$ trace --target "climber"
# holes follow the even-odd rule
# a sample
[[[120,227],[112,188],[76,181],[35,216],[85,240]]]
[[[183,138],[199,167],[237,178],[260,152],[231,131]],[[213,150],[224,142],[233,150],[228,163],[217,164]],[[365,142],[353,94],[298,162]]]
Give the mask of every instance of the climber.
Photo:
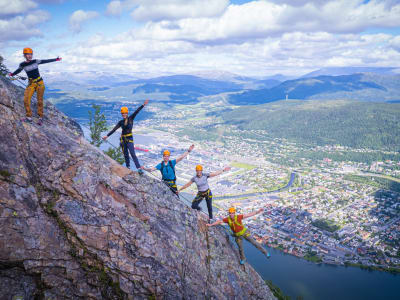
[[[242,224],[242,220],[256,215],[264,211],[263,207],[257,211],[252,212],[248,214],[244,214],[236,215],[236,208],[232,207],[228,209],[229,214],[228,217],[221,220],[217,220],[217,221],[211,224],[206,224],[208,227],[218,225],[223,223],[227,223],[229,225],[239,249],[240,257],[240,264],[243,265],[246,260],[244,254],[242,242],[242,238],[244,238],[252,244],[269,258],[270,258],[269,252],[251,236],[251,234],[247,228]]]
[[[128,107],[121,107],[121,114],[124,120],[120,120],[115,126],[107,135],[102,138],[105,140],[114,133],[117,129],[121,127],[122,131],[120,139],[120,145],[122,149],[124,155],[126,167],[130,169],[130,162],[129,151],[131,155],[136,167],[138,170],[139,174],[143,174],[143,170],[142,170],[134,149],[134,144],[132,132],[133,122],[136,116],[144,106],[148,104],[149,100],[145,100],[144,104],[137,108],[135,112],[128,117],[128,111],[129,113]]]
[[[23,48],[23,56],[25,57],[25,61],[20,64],[17,70],[8,75],[12,77],[18,74],[23,70],[25,70],[29,80],[28,86],[26,87],[24,95],[24,104],[26,111],[26,117],[23,121],[32,122],[31,99],[36,90],[37,96],[37,107],[39,118],[38,124],[42,126],[43,118],[43,97],[45,86],[42,78],[39,73],[38,65],[63,60],[59,57],[52,59],[41,60],[37,59],[32,59],[33,55],[33,52],[31,48]]]
[[[201,165],[197,165],[195,169],[196,171],[196,176],[192,177],[188,183],[187,183],[178,190],[178,194],[182,190],[190,186],[194,182],[197,184],[198,192],[192,203],[192,209],[202,210],[199,206],[200,203],[205,197],[206,201],[209,215],[210,223],[213,218],[212,207],[212,193],[209,187],[208,182],[208,178],[212,177],[217,176],[231,169],[230,167],[226,167],[222,170],[211,173],[203,173],[203,168]]]
[[[169,186],[172,191],[176,194],[177,194],[176,178],[175,169],[176,164],[180,162],[182,160],[193,150],[194,146],[193,144],[192,144],[187,151],[180,156],[176,159],[172,160],[170,160],[170,151],[168,150],[164,150],[163,153],[163,161],[160,163],[155,167],[151,168],[147,168],[143,166],[140,168],[152,173],[153,171],[158,170],[161,172],[163,182]]]

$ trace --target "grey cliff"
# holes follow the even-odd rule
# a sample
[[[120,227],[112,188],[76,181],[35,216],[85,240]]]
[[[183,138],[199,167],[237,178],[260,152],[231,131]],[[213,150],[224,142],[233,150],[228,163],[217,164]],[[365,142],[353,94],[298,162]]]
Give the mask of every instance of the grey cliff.
[[[79,125],[60,112],[50,103],[45,102],[45,121],[42,126],[21,122],[25,112],[23,105],[23,89],[16,87],[4,78],[0,79],[0,299],[68,299],[274,299],[273,295],[258,273],[246,263],[245,267],[238,265],[238,252],[221,228],[207,229],[204,217],[184,204],[161,183],[147,176],[141,176],[116,163],[86,141]]]

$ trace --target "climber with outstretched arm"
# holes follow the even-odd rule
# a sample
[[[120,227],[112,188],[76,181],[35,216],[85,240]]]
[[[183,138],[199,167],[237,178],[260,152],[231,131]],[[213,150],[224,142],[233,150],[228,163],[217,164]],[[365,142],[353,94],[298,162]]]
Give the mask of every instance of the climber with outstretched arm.
[[[193,143],[189,148],[189,149],[176,159],[170,160],[170,151],[168,150],[164,150],[163,153],[163,161],[156,166],[151,168],[147,168],[143,166],[141,168],[149,172],[154,172],[152,171],[159,170],[161,173],[163,182],[167,184],[174,193],[177,194],[176,176],[175,172],[175,168],[176,164],[183,160],[194,148],[194,147]]]
[[[19,74],[23,70],[25,71],[28,77],[29,81],[28,85],[25,90],[24,97],[24,104],[26,112],[26,117],[23,121],[32,122],[31,99],[36,90],[37,96],[37,110],[39,118],[38,124],[42,126],[43,120],[43,98],[45,87],[43,80],[39,72],[38,65],[63,60],[59,57],[52,59],[41,60],[39,59],[33,59],[33,50],[30,48],[23,48],[23,56],[25,57],[25,61],[20,64],[17,70],[12,73],[7,74],[11,77]]]
[[[242,220],[248,218],[252,217],[264,211],[263,207],[256,211],[246,214],[242,214],[236,215],[236,208],[232,207],[228,209],[229,216],[221,220],[217,220],[217,221],[211,224],[205,224],[210,227],[218,225],[224,223],[228,224],[232,232],[236,242],[239,248],[240,258],[240,264],[244,264],[246,260],[243,249],[242,240],[244,238],[252,244],[269,258],[271,257],[268,251],[252,237],[250,231],[242,224]]]
[[[122,131],[120,139],[120,145],[122,149],[124,155],[126,167],[130,169],[130,161],[129,152],[131,156],[140,175],[144,171],[142,170],[134,149],[134,144],[132,130],[133,126],[133,122],[136,116],[141,110],[145,106],[148,104],[149,100],[145,100],[144,105],[139,106],[134,113],[128,116],[129,111],[128,107],[121,107],[121,114],[123,119],[118,122],[115,126],[107,135],[102,138],[105,140],[114,133],[117,129],[122,128]]]
[[[178,193],[184,189],[188,188],[192,183],[196,183],[198,190],[198,192],[192,203],[192,208],[198,210],[202,209],[198,206],[205,197],[207,205],[209,216],[210,221],[213,219],[212,206],[212,193],[209,187],[208,182],[208,178],[214,177],[219,175],[231,169],[230,167],[226,167],[222,170],[211,173],[203,173],[203,168],[201,165],[197,165],[195,169],[196,171],[196,176],[192,177],[190,181],[183,186],[178,190]]]

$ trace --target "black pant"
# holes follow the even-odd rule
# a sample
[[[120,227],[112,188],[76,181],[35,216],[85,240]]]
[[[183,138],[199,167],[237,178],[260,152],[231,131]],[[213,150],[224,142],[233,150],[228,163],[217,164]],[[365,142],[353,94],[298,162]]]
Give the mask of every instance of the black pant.
[[[129,154],[129,152],[131,156],[134,162],[137,169],[141,168],[140,167],[140,164],[137,157],[135,153],[133,140],[125,139],[121,143],[122,150],[124,155],[126,167],[129,168],[130,168],[130,159]]]
[[[213,218],[212,205],[212,194],[211,190],[207,189],[209,190],[202,192],[199,191],[193,201],[191,207],[194,209],[201,210],[201,208],[199,206],[200,202],[205,198],[206,200],[209,216],[210,220],[211,219]]]

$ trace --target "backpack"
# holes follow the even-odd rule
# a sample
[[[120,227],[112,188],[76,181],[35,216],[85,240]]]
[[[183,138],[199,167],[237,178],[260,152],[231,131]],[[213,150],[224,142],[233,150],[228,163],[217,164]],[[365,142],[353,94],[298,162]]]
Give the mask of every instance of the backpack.
[[[176,181],[175,169],[174,168],[172,165],[171,161],[169,159],[168,164],[168,166],[170,166],[172,170],[174,175],[174,179],[172,180]],[[168,180],[164,178],[164,175],[163,170],[165,166],[164,165],[164,161],[161,162],[161,167],[160,171],[162,175],[162,179],[164,180]]]

